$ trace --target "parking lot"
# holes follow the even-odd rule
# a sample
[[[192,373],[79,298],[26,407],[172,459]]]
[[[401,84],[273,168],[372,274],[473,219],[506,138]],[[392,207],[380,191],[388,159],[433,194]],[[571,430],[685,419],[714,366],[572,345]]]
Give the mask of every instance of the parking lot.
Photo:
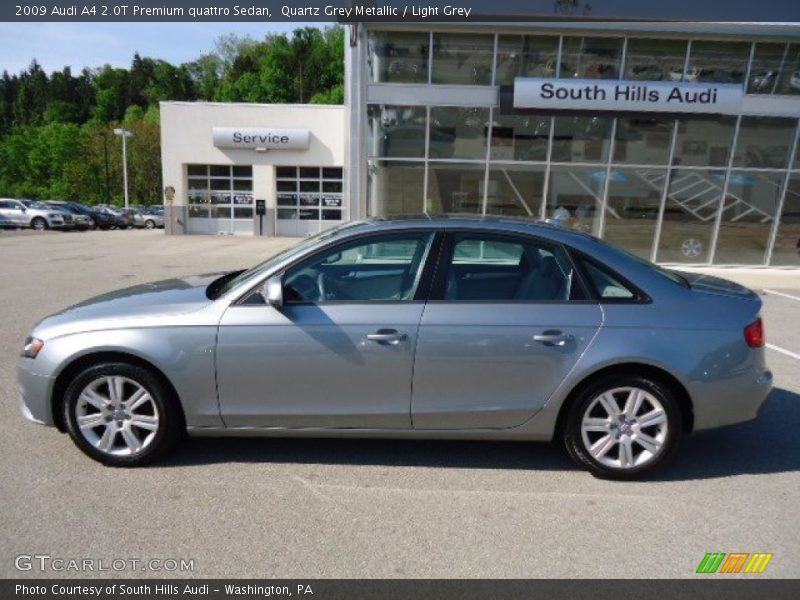
[[[417,441],[249,439],[189,440],[165,461],[149,468],[130,470],[108,469],[80,454],[65,434],[25,422],[18,411],[14,368],[22,341],[37,320],[63,307],[102,292],[147,281],[248,266],[294,242],[222,236],[168,237],[161,231],[123,231],[68,233],[0,232],[0,562],[0,577],[83,576],[93,573],[20,571],[14,567],[17,555],[42,554],[65,559],[193,559],[195,577],[601,577],[691,577],[706,552],[767,552],[775,554],[763,577],[800,577],[800,291],[786,278],[763,285],[776,293],[764,294],[769,362],[775,373],[776,388],[759,421],[685,438],[674,460],[651,481],[627,483],[601,481],[576,468],[560,450],[548,444]],[[139,570],[118,573],[125,577],[170,575]]]

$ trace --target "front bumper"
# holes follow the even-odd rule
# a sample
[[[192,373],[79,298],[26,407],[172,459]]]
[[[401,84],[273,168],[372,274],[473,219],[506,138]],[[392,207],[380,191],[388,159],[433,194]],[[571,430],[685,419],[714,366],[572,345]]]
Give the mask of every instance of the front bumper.
[[[33,365],[36,359],[20,358],[17,367],[18,392],[20,409],[24,417],[29,421],[44,425],[53,426],[54,422],[49,400],[51,395],[54,381],[53,377],[35,374]]]

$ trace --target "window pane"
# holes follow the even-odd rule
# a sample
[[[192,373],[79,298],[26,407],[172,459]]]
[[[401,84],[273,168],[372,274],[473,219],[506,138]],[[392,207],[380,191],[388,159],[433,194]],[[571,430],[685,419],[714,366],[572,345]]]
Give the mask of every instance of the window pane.
[[[191,218],[209,218],[209,208],[207,204],[190,204],[188,208],[188,216]]]
[[[494,46],[494,36],[483,34],[467,34],[433,33],[433,48],[432,83],[440,84],[490,85]]]
[[[234,179],[233,182],[233,189],[236,191],[252,191],[253,185],[252,180],[242,180]]]
[[[604,117],[572,116],[560,116],[555,118],[552,151],[552,162],[604,162],[608,160],[608,152],[612,119]]]
[[[230,191],[231,187],[231,181],[229,178],[223,179],[210,179],[210,190]]]
[[[582,261],[589,275],[589,277],[597,295],[602,298],[633,298],[635,295],[632,291],[607,271],[588,261]]]
[[[769,94],[774,93],[777,87],[780,68],[783,60],[786,44],[757,43],[756,45],[747,88],[747,93],[756,94]]]
[[[685,41],[673,40],[629,39],[627,49],[626,57],[625,78],[631,80],[656,81],[680,81],[683,75],[687,44]]]
[[[187,167],[187,174],[190,176],[201,176],[206,177],[208,174],[208,169],[207,165],[203,165],[189,164]]]
[[[277,191],[282,192],[287,192],[296,191],[298,185],[296,181],[280,181],[280,180],[276,182]]]
[[[342,220],[342,211],[340,210],[325,209],[321,211],[322,213],[322,220]]]
[[[332,249],[324,251],[288,271],[284,283],[284,293],[288,302],[324,302],[339,301],[356,302],[413,300],[418,280],[418,271],[422,268],[424,255],[432,237],[431,232],[376,237],[367,242],[362,240],[341,244]]]
[[[664,211],[662,227],[656,261],[664,263],[708,263],[710,244],[716,216],[722,196],[722,190],[725,175],[724,171],[688,170],[677,169],[672,172]]]
[[[338,167],[322,167],[322,175],[324,179],[336,179],[341,180],[343,177],[343,169]]]
[[[428,79],[427,74],[429,35],[425,33],[374,31],[369,34],[369,65],[372,81],[377,82],[400,83],[426,83]]]
[[[461,234],[456,238],[451,262],[448,269],[444,299],[450,301],[562,301],[569,298],[573,273],[566,258],[559,249],[541,246],[533,242],[515,242],[496,239],[489,235]]]
[[[618,118],[615,139],[614,162],[640,164],[667,165],[674,120],[669,118],[653,117],[636,117],[632,118]]]
[[[297,219],[297,210],[293,209],[280,209],[280,207],[277,211],[277,218],[284,220],[292,220]]]
[[[730,176],[714,260],[714,264],[746,264],[759,265],[764,263],[767,242],[777,210],[780,196],[785,177],[784,173],[773,173],[734,171]]]
[[[297,167],[290,167],[280,166],[276,168],[276,178],[288,178],[293,179],[297,177]]]
[[[320,192],[320,180],[308,180],[306,181],[300,181],[299,186],[301,192]]]
[[[190,192],[197,191],[203,191],[208,189],[208,180],[204,179],[190,178],[188,181],[188,188]]]
[[[297,206],[298,202],[298,197],[296,194],[278,193],[277,196],[277,206]]]
[[[781,94],[800,94],[800,44],[789,44],[788,52],[779,78],[779,82],[776,93]]]
[[[299,167],[299,177],[303,178],[320,179],[320,167]]]
[[[406,214],[417,214],[423,212],[424,186],[425,169],[423,164],[406,163],[387,161],[370,161],[369,166],[369,181],[368,204],[370,208],[370,214],[376,216],[384,216]]]
[[[773,250],[771,264],[782,266],[800,266],[800,174],[791,174],[789,180],[787,192],[784,201],[781,217]]]
[[[343,189],[343,185],[341,181],[323,181],[322,186],[323,192],[336,192],[340,193]]]
[[[608,241],[626,249],[640,257],[650,259],[657,223],[663,188],[666,178],[666,169],[621,169],[615,168],[611,170],[603,237]]]
[[[232,172],[234,177],[245,177],[252,178],[252,166],[232,166]]]
[[[592,168],[588,167],[552,166],[550,175],[546,213],[547,218],[563,226],[570,226],[597,235],[599,231],[600,208],[602,204],[603,184],[605,176],[605,167]]]
[[[231,205],[212,205],[210,208],[210,214],[211,218],[231,219]]]
[[[492,137],[491,160],[546,161],[551,118],[544,115],[500,115],[495,113],[492,131]]]
[[[209,169],[211,177],[231,177],[231,166],[214,165],[210,165]]]
[[[429,174],[426,205],[426,212],[441,213],[458,212],[481,213],[484,187],[484,166],[480,164],[458,164],[436,163],[431,162],[429,166]]]
[[[485,108],[441,107],[431,108],[430,138],[429,145],[430,158],[462,158],[485,159],[487,129],[488,131],[489,110]]]
[[[368,109],[369,137],[369,156],[386,157],[401,157],[408,158],[425,157],[425,147],[426,109],[422,107],[410,107],[386,105],[370,105]]]
[[[252,206],[234,206],[233,211],[233,217],[237,219],[253,219],[253,210]]]
[[[692,81],[727,83],[743,83],[751,44],[734,42],[701,41],[694,41],[691,46],[689,63],[685,80]]]
[[[487,195],[487,214],[496,214],[522,216],[526,216],[538,218],[540,215],[543,193],[545,166],[535,167],[504,165],[495,165],[490,168]]]
[[[727,166],[729,154],[735,128],[736,118],[723,116],[705,117],[692,117],[678,118],[678,130],[674,152],[673,164],[677,165],[698,166]]]
[[[797,121],[794,119],[766,117],[742,117],[734,159],[734,166],[762,168],[784,168],[787,164],[791,147],[794,140],[794,132]]]
[[[559,78],[618,79],[619,66],[623,40],[619,38],[564,37],[562,49],[562,66]]]
[[[516,76],[535,77],[555,77],[558,49],[558,37],[550,36],[500,35],[498,39],[496,85],[512,85]]]

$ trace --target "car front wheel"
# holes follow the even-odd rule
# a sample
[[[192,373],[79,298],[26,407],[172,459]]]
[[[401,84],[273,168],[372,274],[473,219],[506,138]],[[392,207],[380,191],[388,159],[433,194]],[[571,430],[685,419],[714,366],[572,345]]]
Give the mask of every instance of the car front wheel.
[[[145,228],[148,229],[154,229],[156,226],[155,222],[153,220],[149,220],[149,218],[145,223]]]
[[[81,372],[70,384],[65,394],[64,410],[68,431],[74,443],[88,456],[108,466],[133,467],[152,462],[169,450],[181,437],[184,427],[177,401],[163,383],[148,370],[132,364],[115,362],[96,365]]]
[[[37,217],[32,220],[31,224],[31,228],[38,231],[43,231],[48,229],[48,225],[45,219],[40,217]]]
[[[597,382],[581,392],[572,406],[564,432],[564,442],[571,457],[597,477],[612,479],[635,479],[647,474],[664,462],[674,449],[681,434],[682,421],[679,406],[671,390],[661,382],[646,377],[632,376],[616,376]]]

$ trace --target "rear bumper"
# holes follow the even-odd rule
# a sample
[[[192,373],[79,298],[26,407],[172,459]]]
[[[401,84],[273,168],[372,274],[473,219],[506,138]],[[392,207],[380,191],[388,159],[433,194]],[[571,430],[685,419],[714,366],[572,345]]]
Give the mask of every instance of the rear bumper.
[[[711,383],[699,384],[690,392],[694,400],[694,430],[704,430],[726,426],[753,420],[758,416],[765,401],[773,386],[773,374],[767,367],[757,371],[739,375]]]

